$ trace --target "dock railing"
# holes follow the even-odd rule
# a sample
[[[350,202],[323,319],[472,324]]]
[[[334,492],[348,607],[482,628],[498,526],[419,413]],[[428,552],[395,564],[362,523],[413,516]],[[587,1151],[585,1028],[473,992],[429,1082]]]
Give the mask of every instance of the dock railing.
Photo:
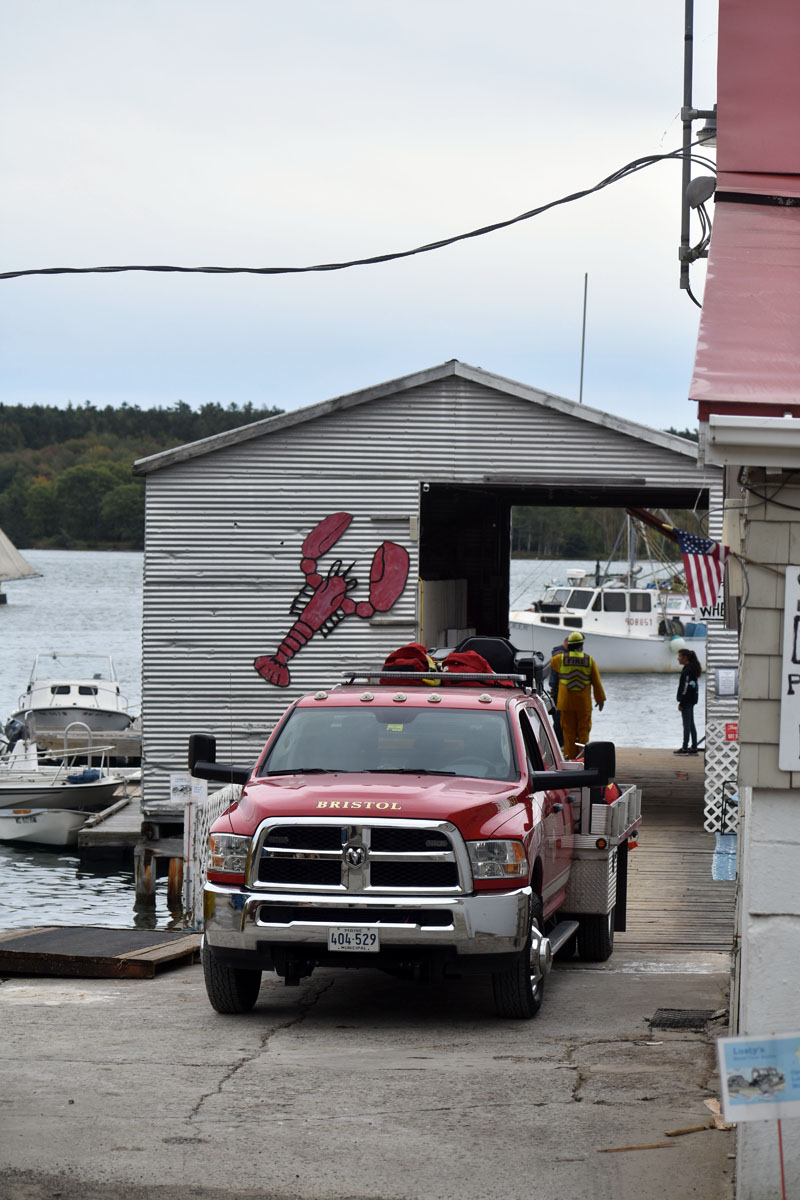
[[[184,806],[184,873],[182,894],[184,915],[183,923],[186,928],[196,930],[203,929],[203,891],[206,878],[206,852],[211,825],[228,807],[240,798],[242,787],[237,784],[231,784],[203,798],[191,798]]]

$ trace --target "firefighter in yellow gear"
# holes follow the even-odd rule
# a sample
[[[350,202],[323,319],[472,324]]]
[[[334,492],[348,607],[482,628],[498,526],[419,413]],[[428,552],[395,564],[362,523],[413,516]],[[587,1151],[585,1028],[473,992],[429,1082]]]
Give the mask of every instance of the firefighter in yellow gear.
[[[574,631],[568,635],[566,651],[553,656],[550,662],[551,670],[557,673],[559,681],[556,706],[559,713],[564,740],[564,754],[567,759],[575,759],[588,740],[591,728],[592,694],[599,710],[602,710],[606,698],[597,666],[593,658],[583,652],[584,637],[580,632]]]

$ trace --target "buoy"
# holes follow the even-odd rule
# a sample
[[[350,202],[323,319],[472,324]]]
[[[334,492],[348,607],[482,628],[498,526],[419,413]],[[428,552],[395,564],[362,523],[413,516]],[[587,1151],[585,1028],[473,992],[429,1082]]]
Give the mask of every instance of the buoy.
[[[675,636],[670,639],[669,646],[670,650],[676,655],[682,650],[686,650],[686,644],[684,639],[679,636]]]

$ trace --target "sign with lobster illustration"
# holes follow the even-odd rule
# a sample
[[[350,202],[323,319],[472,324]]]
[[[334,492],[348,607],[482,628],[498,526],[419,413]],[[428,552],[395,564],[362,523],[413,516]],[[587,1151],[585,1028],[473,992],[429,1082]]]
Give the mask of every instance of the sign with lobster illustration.
[[[370,567],[369,600],[356,601],[351,594],[358,586],[358,579],[351,575],[355,562],[344,568],[341,559],[335,559],[324,576],[317,569],[318,559],[326,554],[345,533],[353,519],[352,514],[341,512],[329,515],[316,525],[303,542],[300,568],[307,581],[288,610],[297,617],[274,654],[255,657],[253,667],[269,683],[282,688],[289,685],[291,677],[287,664],[318,632],[326,639],[346,616],[354,615],[368,620],[375,612],[389,612],[402,593],[408,577],[409,557],[404,547],[392,542],[383,542],[376,550]]]

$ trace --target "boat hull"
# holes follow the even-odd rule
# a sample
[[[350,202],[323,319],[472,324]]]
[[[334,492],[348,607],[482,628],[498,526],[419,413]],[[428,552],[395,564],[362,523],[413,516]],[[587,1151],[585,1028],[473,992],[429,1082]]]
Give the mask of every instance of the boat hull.
[[[115,776],[105,776],[94,782],[70,784],[64,781],[63,773],[60,780],[54,782],[40,777],[40,773],[18,774],[14,772],[4,777],[0,776],[0,812],[16,807],[26,807],[59,811],[64,811],[80,809],[88,813],[101,811],[111,803],[115,793],[123,781]]]
[[[61,809],[21,808],[0,810],[0,843],[27,843],[50,847],[65,847],[77,844],[78,832],[85,822],[89,814],[85,811]]]
[[[49,707],[43,709],[23,708],[12,714],[12,718],[27,726],[32,737],[38,728],[46,729],[50,733],[62,733],[70,726],[77,722],[87,726],[93,733],[118,732],[127,730],[134,720],[129,713],[119,710],[104,710],[96,708],[82,708],[78,706],[56,709]]]
[[[681,635],[676,641],[658,634],[650,635],[632,632],[620,634],[582,631],[584,635],[584,651],[594,658],[602,675],[638,673],[679,673],[682,668],[677,658],[678,648],[692,649],[705,667],[706,638]],[[539,614],[523,612],[510,614],[509,639],[519,651],[524,653],[541,652],[547,662],[556,646],[560,652],[562,641],[573,629],[534,620]]]

